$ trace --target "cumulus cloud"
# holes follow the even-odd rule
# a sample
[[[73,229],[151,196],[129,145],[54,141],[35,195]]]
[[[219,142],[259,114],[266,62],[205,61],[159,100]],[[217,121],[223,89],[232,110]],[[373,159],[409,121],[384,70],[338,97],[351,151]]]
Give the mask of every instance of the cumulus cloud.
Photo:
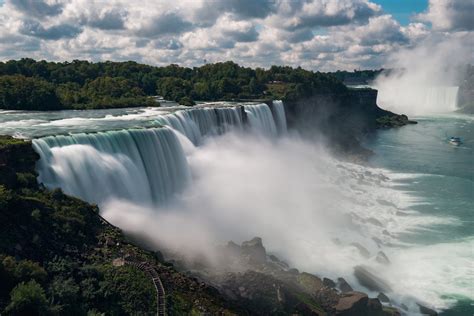
[[[38,17],[53,16],[60,14],[62,10],[62,4],[57,1],[27,0],[10,0],[10,2],[14,7],[20,11],[24,12],[25,14],[34,16]]]
[[[415,45],[434,32],[446,32],[450,36],[457,32],[469,32],[472,28],[472,23],[467,15],[472,12],[471,3],[460,1],[442,1],[432,0],[427,10],[407,25],[401,25],[379,5],[370,0],[225,0],[212,1],[200,0],[167,0],[163,1],[143,0],[138,3],[122,0],[99,1],[79,0],[10,0],[0,7],[0,59],[18,58],[27,56],[55,60],[88,59],[96,61],[106,59],[121,60],[132,59],[142,62],[159,65],[176,63],[187,66],[200,65],[204,59],[210,62],[233,60],[244,65],[266,67],[275,64],[284,64],[326,71],[338,69],[375,68],[384,66],[387,61],[388,52]]]
[[[434,29],[443,31],[464,30],[474,30],[474,1],[468,0],[430,0],[427,12],[423,13],[418,16],[421,21],[430,22]]]

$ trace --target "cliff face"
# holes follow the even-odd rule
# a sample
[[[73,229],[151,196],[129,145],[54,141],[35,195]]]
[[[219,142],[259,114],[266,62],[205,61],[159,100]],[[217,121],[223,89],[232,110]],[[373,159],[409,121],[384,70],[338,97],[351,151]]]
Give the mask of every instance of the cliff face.
[[[376,104],[377,96],[377,90],[371,89],[349,89],[346,93],[338,95],[334,94],[315,95],[311,97],[303,99],[285,101],[288,123],[289,126],[296,129],[303,135],[307,137],[315,137],[315,135],[321,135],[338,149],[344,152],[364,152],[364,149],[360,146],[359,141],[363,136],[379,128],[388,127],[396,127],[411,123],[405,115],[399,115],[382,109]]]

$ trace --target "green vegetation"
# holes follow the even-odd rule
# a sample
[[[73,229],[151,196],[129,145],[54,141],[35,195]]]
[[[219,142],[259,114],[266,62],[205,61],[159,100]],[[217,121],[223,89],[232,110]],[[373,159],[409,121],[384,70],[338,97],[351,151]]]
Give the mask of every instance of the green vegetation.
[[[194,100],[208,101],[245,99],[268,99],[275,98],[289,100],[320,94],[330,94],[345,93],[346,89],[342,82],[332,75],[297,68],[274,66],[267,70],[261,68],[253,69],[240,66],[230,61],[191,68],[181,67],[173,64],[165,67],[157,67],[131,62],[107,62],[93,63],[86,61],[77,61],[60,63],[23,59],[0,62],[0,109],[41,110],[103,108],[138,106],[153,106],[158,104],[152,96],[159,94],[166,99],[190,106],[194,104]]]
[[[60,190],[49,191],[37,186],[34,167],[38,157],[29,142],[0,136],[0,315],[7,315],[131,315],[156,315],[156,292],[152,281],[142,271],[130,266],[113,266],[113,260],[126,254],[147,262],[155,267],[169,292],[167,301],[170,314],[190,314],[198,305],[201,309],[215,315],[220,310],[224,315],[228,313],[227,304],[212,288],[200,286],[199,282],[181,274],[168,264],[163,262],[160,254],[146,251],[128,242],[121,232],[100,217],[97,207],[63,194]]]

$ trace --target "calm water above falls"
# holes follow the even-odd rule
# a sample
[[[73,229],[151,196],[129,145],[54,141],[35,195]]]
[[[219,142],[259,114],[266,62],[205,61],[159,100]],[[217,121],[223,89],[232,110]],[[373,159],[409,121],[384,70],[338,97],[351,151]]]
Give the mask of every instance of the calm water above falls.
[[[418,269],[433,270],[433,273],[450,274],[450,270],[464,265],[464,274],[457,279],[446,280],[447,284],[439,284],[438,292],[447,299],[452,299],[458,301],[451,310],[445,312],[450,315],[468,315],[473,313],[472,302],[457,293],[456,288],[466,286],[472,300],[474,289],[472,281],[474,272],[474,231],[473,227],[474,217],[474,120],[473,116],[451,115],[422,117],[415,118],[420,124],[406,126],[402,128],[381,131],[366,143],[376,154],[371,161],[374,166],[384,168],[397,173],[396,187],[412,197],[414,202],[410,209],[431,217],[443,219],[435,225],[429,225],[424,229],[419,229],[405,234],[401,238],[411,245],[424,245],[423,251],[429,249],[437,251],[425,255],[424,259],[429,259],[430,265],[417,267],[417,262],[413,262],[414,272]],[[447,138],[453,136],[461,137],[463,143],[459,146],[454,146],[448,143]]]

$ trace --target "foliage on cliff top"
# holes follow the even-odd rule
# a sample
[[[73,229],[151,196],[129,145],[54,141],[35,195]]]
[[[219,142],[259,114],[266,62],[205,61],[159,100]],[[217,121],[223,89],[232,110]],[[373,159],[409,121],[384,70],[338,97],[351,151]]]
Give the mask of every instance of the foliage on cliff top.
[[[222,100],[272,98],[293,99],[313,94],[332,93],[344,93],[346,89],[342,82],[332,75],[292,67],[274,66],[268,69],[243,67],[231,61],[204,65],[200,67],[189,68],[172,65],[161,67],[150,66],[130,61],[126,62],[104,62],[94,63],[76,60],[62,63],[41,61],[25,58],[0,63],[0,108],[32,110],[48,110],[74,108],[97,108],[131,106],[158,105],[155,101],[148,97],[158,94],[169,100],[192,105],[193,100],[211,101]],[[284,91],[272,90],[272,84],[284,85]]]

